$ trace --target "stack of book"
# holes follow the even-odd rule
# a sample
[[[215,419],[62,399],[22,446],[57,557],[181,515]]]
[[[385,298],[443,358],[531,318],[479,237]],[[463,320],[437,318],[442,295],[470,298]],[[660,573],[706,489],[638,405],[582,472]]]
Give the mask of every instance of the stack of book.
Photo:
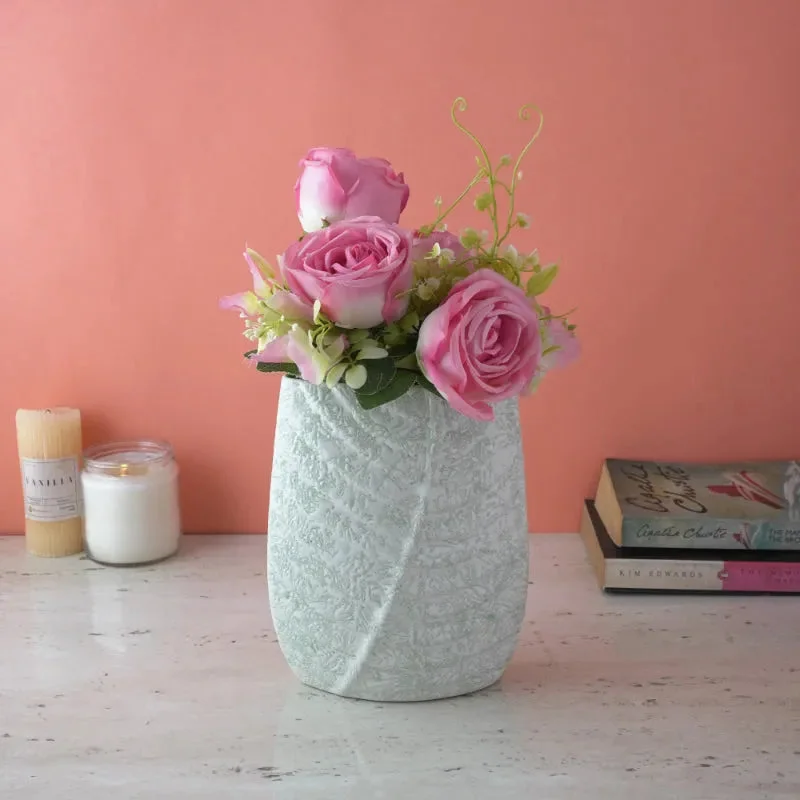
[[[612,459],[605,461],[596,496],[584,504],[581,534],[602,589],[610,591],[659,591],[750,593],[800,593],[800,461],[743,463],[716,465],[663,463]]]

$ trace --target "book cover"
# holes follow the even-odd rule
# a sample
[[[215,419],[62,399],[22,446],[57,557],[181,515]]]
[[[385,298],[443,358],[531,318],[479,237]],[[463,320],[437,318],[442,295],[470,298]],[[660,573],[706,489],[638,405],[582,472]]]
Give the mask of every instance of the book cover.
[[[745,462],[717,465],[655,462],[609,459],[605,463],[597,497],[597,507],[613,541],[620,546],[682,548],[762,550],[800,550],[800,462]]]
[[[592,500],[587,500],[584,505],[581,530],[581,534],[600,586],[607,591],[694,592],[800,594],[800,554],[789,552],[768,552],[728,551],[702,557],[693,549],[657,548],[621,548],[612,542]]]

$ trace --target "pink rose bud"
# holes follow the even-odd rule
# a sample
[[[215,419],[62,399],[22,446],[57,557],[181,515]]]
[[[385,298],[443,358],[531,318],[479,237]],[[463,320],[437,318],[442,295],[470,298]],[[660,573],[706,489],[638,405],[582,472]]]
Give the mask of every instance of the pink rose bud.
[[[532,382],[541,358],[541,342],[538,317],[529,299],[522,290],[494,271],[482,268],[455,285],[443,303],[425,319],[420,329],[417,351],[418,360],[425,375],[455,410],[477,420],[494,420],[491,404],[522,395]]]
[[[364,216],[374,216],[393,223],[397,222],[408,201],[410,191],[401,174],[396,174],[388,161],[376,158],[359,158],[347,148],[316,148],[311,150],[300,164],[302,171],[295,185],[297,212],[303,229],[307,232],[319,230],[327,223]]]
[[[282,275],[291,292],[310,307],[319,299],[322,312],[335,324],[344,328],[370,328],[385,322],[394,322],[405,314],[409,304],[408,292],[413,284],[413,266],[411,260],[411,235],[400,227],[375,216],[342,221],[308,235],[291,246],[280,259]]]

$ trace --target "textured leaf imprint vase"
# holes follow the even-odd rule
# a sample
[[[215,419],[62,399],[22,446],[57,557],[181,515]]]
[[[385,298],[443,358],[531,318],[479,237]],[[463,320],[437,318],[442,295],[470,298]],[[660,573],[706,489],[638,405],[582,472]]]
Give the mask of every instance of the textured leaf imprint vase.
[[[445,402],[417,386],[396,401],[368,411],[361,410],[354,393],[340,386],[333,390],[284,377],[280,394],[271,489],[268,544],[269,597],[277,637],[287,662],[301,682],[338,695],[379,701],[420,701],[466,694],[498,681],[515,648],[524,613],[527,592],[528,544],[522,452],[517,401],[497,405],[495,422],[476,422],[453,411]]]

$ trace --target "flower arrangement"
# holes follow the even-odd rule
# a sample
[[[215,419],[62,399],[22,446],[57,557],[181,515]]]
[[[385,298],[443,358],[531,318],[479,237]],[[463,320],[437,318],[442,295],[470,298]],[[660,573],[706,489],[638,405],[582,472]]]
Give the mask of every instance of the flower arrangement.
[[[467,109],[464,98],[457,98],[450,111],[454,125],[478,147],[477,170],[464,191],[446,207],[437,197],[435,221],[412,231],[397,224],[409,198],[409,186],[385,159],[360,158],[345,148],[314,148],[305,156],[295,188],[298,215],[304,234],[277,258],[277,270],[250,247],[243,254],[254,280],[253,290],[222,298],[220,306],[238,310],[245,321],[245,336],[256,345],[245,355],[262,372],[279,372],[333,389],[342,383],[355,393],[362,408],[371,409],[394,400],[417,385],[444,399],[457,411],[477,420],[493,420],[492,404],[532,392],[548,370],[569,364],[580,353],[574,327],[564,314],[555,314],[539,300],[558,274],[557,264],[542,266],[536,251],[523,255],[508,241],[515,229],[529,228],[530,219],[515,208],[522,161],[541,132],[543,119],[537,108],[538,128],[515,160],[505,155],[494,164],[481,141],[458,118]],[[474,193],[474,207],[488,216],[491,233],[468,228],[457,234],[447,229],[446,219],[461,202]],[[531,108],[523,106],[518,115],[523,122],[529,120]]]

